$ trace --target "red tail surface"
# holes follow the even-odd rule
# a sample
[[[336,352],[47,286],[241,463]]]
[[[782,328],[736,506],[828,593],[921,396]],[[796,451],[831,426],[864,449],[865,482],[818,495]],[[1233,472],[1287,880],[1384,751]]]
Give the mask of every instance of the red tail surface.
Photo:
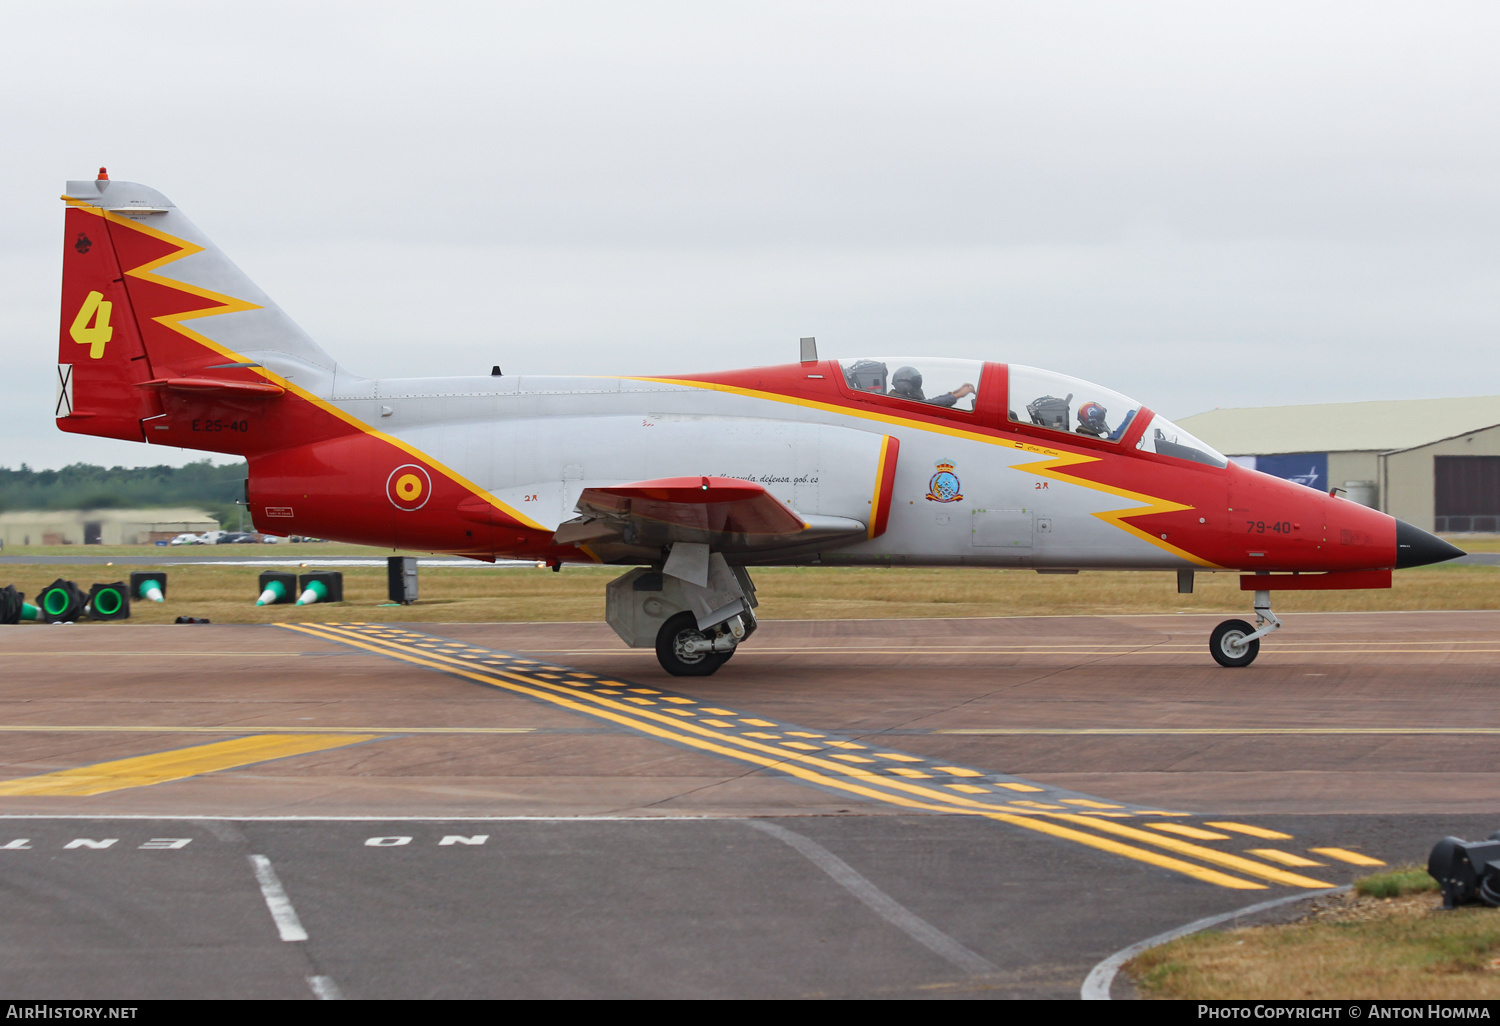
[[[58,391],[55,415],[62,430],[143,442],[142,422],[163,413],[157,392],[143,386],[155,376],[144,345],[105,217],[93,208],[73,206],[66,212],[58,365]]]
[[[320,433],[349,430],[304,403],[276,403],[292,387],[307,397],[330,395],[336,365],[162,194],[134,183],[108,180],[102,173],[97,181],[68,182],[60,324],[56,416],[61,430],[246,455],[307,441]]]

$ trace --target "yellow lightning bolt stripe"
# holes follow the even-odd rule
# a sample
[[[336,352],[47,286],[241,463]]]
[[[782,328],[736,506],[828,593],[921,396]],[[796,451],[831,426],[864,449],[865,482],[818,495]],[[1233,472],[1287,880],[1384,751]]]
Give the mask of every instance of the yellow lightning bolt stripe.
[[[1152,514],[1191,510],[1195,507],[1092,481],[1061,472],[1065,467],[1100,461],[1099,457],[1075,453],[1058,455],[1032,463],[1012,465],[1012,469],[1103,492],[1144,504],[1138,507],[1120,510],[1093,512],[1091,515],[1172,554],[1206,568],[1224,569],[1220,566],[1172,544],[1127,522],[1124,518]]]
[[[1171,544],[1124,521],[1126,517],[1194,509],[1195,507],[1056,472],[1058,468],[1089,462],[1097,462],[1099,457],[1064,452],[1031,443],[1002,438],[956,427],[935,424],[895,415],[730,385],[675,378],[647,377],[626,377],[622,379],[705,389],[829,412],[989,444],[1012,448],[1049,457],[1038,463],[1015,465],[1011,468],[1143,503],[1139,508],[1092,513],[1099,519],[1160,549],[1205,568],[1224,569],[1218,565]]]
[[[234,362],[245,362],[243,356],[184,326],[181,322],[190,319],[260,309],[259,305],[155,274],[157,270],[173,262],[203,251],[202,247],[110,211],[100,209],[85,201],[63,196],[67,204],[156,239],[166,244],[177,247],[176,251],[127,271],[126,275],[209,300],[220,305],[195,311],[157,316],[153,320]],[[247,368],[368,435],[379,439],[430,465],[456,483],[483,498],[501,512],[527,527],[550,533],[549,529],[499,500],[470,480],[411,445],[379,430],[264,367]]]
[[[876,531],[881,501],[881,494],[886,476],[891,446],[893,440],[891,436],[887,435],[882,438],[875,478],[873,496],[871,502],[871,509],[870,520],[867,530],[867,536],[870,540],[876,537]]]

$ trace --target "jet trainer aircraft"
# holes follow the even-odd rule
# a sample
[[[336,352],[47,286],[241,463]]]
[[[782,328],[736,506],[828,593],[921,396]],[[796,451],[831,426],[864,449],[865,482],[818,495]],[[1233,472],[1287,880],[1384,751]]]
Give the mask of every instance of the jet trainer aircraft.
[[[56,417],[61,430],[246,456],[246,501],[259,530],[463,556],[632,566],[606,588],[606,620],[629,646],[654,647],[663,668],[675,675],[713,674],[755,629],[755,591],[747,567],[771,565],[1012,567],[1067,574],[1085,570],[1176,570],[1179,591],[1190,591],[1196,571],[1241,571],[1258,621],[1225,620],[1209,639],[1212,656],[1225,667],[1249,665],[1263,636],[1281,626],[1269,603],[1273,589],[1389,588],[1392,570],[1451,559],[1460,549],[1382,512],[1238,466],[1154,411],[1110,389],[1051,371],[1013,364],[918,357],[821,360],[809,338],[796,364],[703,374],[626,377],[483,376],[370,379],[331,359],[159,192],[108,177],[68,182]]]

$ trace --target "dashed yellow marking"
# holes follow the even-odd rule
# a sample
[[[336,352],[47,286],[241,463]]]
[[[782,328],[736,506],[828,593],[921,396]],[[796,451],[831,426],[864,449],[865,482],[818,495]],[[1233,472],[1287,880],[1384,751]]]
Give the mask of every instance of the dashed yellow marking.
[[[725,709],[708,707],[704,707],[703,711],[713,715],[726,716],[731,716],[735,715],[734,711]]]
[[[725,721],[713,719],[704,719],[702,722],[706,725],[722,729],[732,729],[733,725]]]
[[[962,777],[981,777],[985,775],[984,773],[963,767],[943,766],[934,766],[933,769],[936,772],[946,773],[950,775]]]
[[[819,746],[814,745],[803,742],[786,742],[782,742],[784,746],[801,750],[812,751],[819,750]]]
[[[780,735],[761,732],[746,732],[743,736],[768,740],[780,740]]]
[[[964,784],[951,784],[947,786],[953,790],[965,793],[975,794],[980,793],[989,793],[985,788]]]
[[[823,738],[827,735],[800,731],[788,731],[789,736],[808,738]]]
[[[926,760],[919,757],[896,753],[876,753],[880,756],[878,757],[894,761],[907,762],[922,762]]]
[[[1291,840],[1292,835],[1266,828],[1253,825],[1227,821],[1220,821],[1216,822],[1205,822],[1205,826],[1272,840]]]
[[[1179,835],[1201,840],[1227,840],[1231,838],[1228,834],[1205,830],[1185,824],[1175,823],[1156,823],[1151,825],[1153,829],[1170,832]]]
[[[770,727],[778,725],[773,722],[760,719],[743,718],[739,721],[745,725],[763,727]]]
[[[641,688],[630,688],[628,690],[635,694],[656,695],[660,694],[660,692],[651,689]]]
[[[845,754],[833,754],[832,758],[846,761],[854,763],[873,763],[874,760],[860,756]]]
[[[86,796],[157,784],[264,761],[336,748],[374,739],[380,735],[304,735],[258,735],[102,763],[35,776],[0,782],[0,796]]]
[[[1236,855],[1143,830],[1110,820],[1096,819],[1092,821],[1097,829],[1151,844],[1219,866],[1286,885],[1310,888],[1324,888],[1332,886],[1328,883],[1260,864]],[[1058,815],[1058,820],[1075,821],[1073,815]]]
[[[663,701],[675,704],[695,704],[695,701],[689,698],[674,696],[667,696],[662,699]]]
[[[1326,865],[1296,854],[1269,848],[1259,848],[1257,849],[1248,849],[1247,853],[1267,860],[1294,867],[1313,867]]]
[[[1087,807],[1097,809],[1119,809],[1124,807],[1117,804],[1111,804],[1098,802],[1086,799],[1058,799],[1065,804]]]
[[[767,768],[774,768],[810,783],[909,808],[981,816],[1171,870],[1219,886],[1236,889],[1264,889],[1265,885],[1182,859],[1066,825],[1063,821],[1121,832],[1120,825],[1066,812],[1063,806],[1048,806],[1063,813],[1038,812],[983,804],[974,799],[950,796],[927,785],[845,768],[829,776],[830,757],[869,764],[875,760],[857,756],[801,755],[732,734],[709,736],[700,723],[687,720],[666,721],[659,713],[681,710],[641,710],[595,697],[607,692],[600,687],[587,692],[561,691],[561,686],[507,671],[492,671],[480,666],[434,662],[448,657],[368,643],[369,635],[352,632],[338,625],[281,624],[285,628],[358,647],[437,670],[442,670],[616,723],[644,733]],[[1175,844],[1192,851],[1198,846],[1154,836],[1150,840],[1160,848]],[[849,742],[827,742],[831,746],[858,749],[866,747]],[[1011,783],[1013,790],[1042,791],[1040,787]],[[513,667],[523,661],[510,659],[506,665]],[[662,728],[682,728],[675,733]]]
[[[657,703],[653,700],[644,698],[628,696],[624,696],[624,700],[636,704],[644,706],[653,706]]]
[[[618,695],[622,693],[618,690],[614,690],[599,688],[600,689],[595,689],[597,693],[607,695]]]
[[[1320,847],[1307,849],[1316,854],[1354,865],[1365,866],[1382,866],[1386,864],[1382,861],[1363,854],[1336,847]]]
[[[832,747],[843,749],[862,750],[866,750],[867,746],[862,745],[851,742],[841,741],[830,741],[826,743]]]
[[[920,771],[904,767],[892,767],[887,771],[910,778],[931,779],[931,775]]]
[[[1049,804],[1028,800],[1015,800],[1010,804],[1031,808],[1050,809],[1054,810],[1063,809],[1063,805]]]
[[[1042,788],[1018,783],[999,783],[995,786],[1015,791],[1026,792],[1039,792],[1043,790]]]

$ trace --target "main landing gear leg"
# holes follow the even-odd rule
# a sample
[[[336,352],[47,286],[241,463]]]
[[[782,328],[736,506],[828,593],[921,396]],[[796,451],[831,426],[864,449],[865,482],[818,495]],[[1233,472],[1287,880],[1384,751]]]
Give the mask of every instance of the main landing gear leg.
[[[1254,607],[1256,615],[1256,628],[1242,620],[1228,620],[1218,625],[1212,633],[1210,641],[1210,650],[1213,657],[1220,665],[1227,667],[1241,667],[1250,665],[1258,655],[1260,638],[1280,628],[1282,624],[1272,611],[1269,590],[1254,592]]]

